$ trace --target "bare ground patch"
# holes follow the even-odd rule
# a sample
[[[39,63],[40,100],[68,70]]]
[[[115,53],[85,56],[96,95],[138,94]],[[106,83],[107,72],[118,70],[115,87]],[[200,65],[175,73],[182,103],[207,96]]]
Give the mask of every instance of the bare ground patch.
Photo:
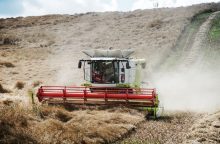
[[[206,115],[206,116],[196,121],[196,123],[191,127],[190,131],[187,136],[187,140],[183,142],[188,144],[193,143],[197,143],[208,144],[206,143],[213,144],[220,143],[220,111],[217,112],[213,114]]]
[[[132,143],[139,144],[161,144],[168,143],[166,144],[175,143],[181,143],[185,138],[192,124],[198,115],[198,114],[191,113],[187,112],[174,112],[172,113],[168,113],[166,114],[162,117],[157,120],[147,120],[142,123],[135,134],[121,142],[119,143],[124,144],[134,144]]]

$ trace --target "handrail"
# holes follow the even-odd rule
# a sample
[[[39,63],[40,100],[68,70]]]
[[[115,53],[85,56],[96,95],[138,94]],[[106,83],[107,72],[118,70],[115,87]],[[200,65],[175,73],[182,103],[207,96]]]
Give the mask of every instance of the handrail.
[[[126,92],[128,91],[128,93],[131,92],[148,93],[155,93],[155,91],[153,90],[138,90],[122,89],[115,90],[107,89],[102,89],[104,90],[98,89],[100,90],[93,90],[96,92],[107,92],[105,91],[109,92],[113,92],[117,93]],[[58,89],[51,89],[45,88],[47,89],[43,88],[41,88],[39,89],[45,92],[54,92],[52,91],[62,92],[64,90],[67,92],[80,92],[84,91],[91,92],[91,90],[89,89],[68,89],[64,87],[65,88],[60,89],[62,88]]]
[[[154,88],[127,88],[113,87],[103,87],[93,86],[89,87],[81,86],[42,86],[39,88],[54,88],[52,87],[56,88],[60,87],[58,88],[67,88],[65,89],[72,88],[82,88],[86,89],[84,88],[88,89],[87,88],[91,89],[91,88],[106,89],[110,89],[108,88],[117,89],[115,88],[119,89],[123,90],[123,89],[127,90],[125,89],[143,89],[150,90],[154,90]]]

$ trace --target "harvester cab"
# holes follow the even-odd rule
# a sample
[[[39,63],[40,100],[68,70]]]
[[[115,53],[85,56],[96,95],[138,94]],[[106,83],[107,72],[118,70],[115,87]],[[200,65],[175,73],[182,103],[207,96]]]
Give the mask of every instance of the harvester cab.
[[[93,105],[122,106],[133,107],[145,110],[148,114],[148,116],[152,116],[157,117],[160,113],[158,108],[159,104],[158,96],[154,88],[143,88],[142,82],[142,72],[145,67],[146,63],[145,59],[134,59],[129,56],[135,52],[131,50],[86,50],[82,52],[90,58],[79,60],[78,67],[79,68],[83,69],[85,83],[78,87],[74,86],[41,86],[38,90],[37,96],[40,102],[45,101],[49,103],[69,103],[75,105]]]
[[[145,62],[146,63],[144,59],[132,59],[128,57],[135,51],[128,50],[124,51],[120,50],[95,50],[91,51],[89,50],[87,51],[83,51],[83,54],[84,53],[90,57],[89,59],[83,59],[79,61],[78,68],[81,68],[83,65],[84,77],[84,78],[86,82],[84,85],[86,86],[91,85],[89,86],[102,87],[130,87],[131,85],[135,87],[140,88],[141,84],[141,74],[142,70],[145,66]]]

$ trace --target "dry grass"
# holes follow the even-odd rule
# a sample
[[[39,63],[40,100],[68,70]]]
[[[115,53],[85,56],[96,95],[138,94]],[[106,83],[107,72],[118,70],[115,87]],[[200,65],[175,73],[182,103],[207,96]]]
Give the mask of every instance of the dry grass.
[[[150,28],[154,28],[159,29],[162,27],[163,22],[161,20],[157,19],[157,20],[152,21],[149,25]]]
[[[25,83],[21,81],[17,81],[15,85],[15,88],[19,89],[23,89],[25,85]]]
[[[143,116],[136,112],[136,115],[132,115],[128,113],[120,112],[99,111],[93,110],[83,110],[68,112],[62,108],[54,107],[41,107],[41,116],[45,120],[36,126],[37,132],[35,132],[36,136],[42,134],[38,138],[40,142],[52,143],[56,142],[57,143],[74,143],[72,142],[79,143],[108,143],[113,142],[122,138],[126,135],[131,131],[135,129],[135,126],[143,120]],[[48,136],[50,137],[48,140]],[[59,135],[59,137],[56,136]]]
[[[16,44],[21,40],[13,35],[1,35],[0,40],[1,40],[1,44],[10,45],[14,45]]]
[[[16,66],[12,63],[10,62],[0,62],[0,66],[4,66],[8,68],[12,68]]]
[[[30,136],[28,128],[29,127],[28,120],[28,112],[26,111],[18,105],[14,103],[10,103],[8,106],[8,102],[3,102],[3,105],[0,105],[0,143],[36,143],[36,141]]]
[[[13,104],[13,101],[11,100],[5,100],[4,99],[3,104],[9,106]]]
[[[71,113],[60,107],[41,107],[40,112],[40,114],[41,118],[46,119],[51,118],[59,120],[63,122],[67,122],[68,121],[72,118]]]
[[[40,117],[34,113],[18,105],[13,105],[13,103],[6,104],[2,103],[4,107],[0,111],[0,125],[1,129],[0,134],[0,143],[25,143],[29,142],[42,143],[88,143],[86,144],[95,143],[110,143],[121,139],[126,136],[129,132],[133,131],[140,122],[144,120],[143,115],[133,110],[131,114],[128,110],[122,111],[113,110],[108,111],[86,110],[68,111],[61,107],[44,106],[40,106],[38,110]]]
[[[42,81],[41,81],[37,80],[39,81],[34,81],[32,84],[33,87],[36,87],[40,85],[41,83],[42,85]]]
[[[7,57],[7,55],[4,51],[1,55],[3,57]]]
[[[104,110],[96,111],[98,110],[82,110],[68,111],[61,107],[49,106],[39,106],[38,111],[39,115],[10,101],[11,102],[6,102],[0,103],[0,143],[13,143],[11,142],[24,143],[30,142],[39,143],[83,143],[87,144],[108,143],[112,143],[127,137],[124,141],[118,143],[134,144],[133,143],[139,144],[146,143],[181,143],[185,138],[191,126],[195,119],[194,113],[189,113],[183,112],[166,114],[163,118],[156,120],[145,120],[143,115],[135,110],[127,109],[124,108]],[[130,132],[135,132],[133,135],[128,136]],[[137,125],[139,128],[136,133],[135,131]],[[4,107],[2,108],[2,103]]]
[[[11,91],[5,88],[3,88],[3,87],[0,83],[0,93],[10,93]]]

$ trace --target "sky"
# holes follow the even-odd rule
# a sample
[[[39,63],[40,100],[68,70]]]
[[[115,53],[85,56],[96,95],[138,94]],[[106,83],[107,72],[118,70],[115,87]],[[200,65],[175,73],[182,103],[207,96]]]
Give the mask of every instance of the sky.
[[[49,14],[70,14],[90,12],[94,12],[115,11],[130,11],[138,9],[150,9],[158,7],[160,8],[163,7],[171,7],[188,6],[194,4],[213,2],[219,2],[220,0],[0,0],[0,17],[3,18],[9,17],[26,16],[33,16]]]

